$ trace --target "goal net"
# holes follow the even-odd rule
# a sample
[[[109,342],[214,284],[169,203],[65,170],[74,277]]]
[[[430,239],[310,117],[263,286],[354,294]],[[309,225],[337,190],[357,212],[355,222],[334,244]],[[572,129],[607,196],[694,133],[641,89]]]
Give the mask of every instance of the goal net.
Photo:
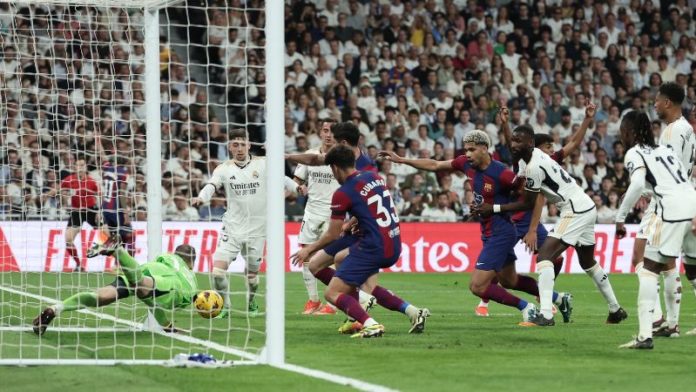
[[[214,289],[210,276],[214,254],[223,235],[221,218],[226,209],[224,192],[217,191],[210,202],[195,208],[191,203],[219,164],[228,159],[228,131],[245,128],[252,143],[252,155],[263,155],[265,138],[264,3],[260,1],[66,1],[0,2],[0,112],[2,120],[0,182],[0,364],[81,363],[160,363],[180,354],[207,353],[221,360],[258,362],[266,343],[264,264],[256,300],[260,308],[252,313],[243,257],[229,264],[230,318],[204,319],[191,305],[174,310],[163,305],[148,306],[137,297],[132,284],[123,278],[127,265],[111,256],[86,257],[91,247],[119,233],[124,249],[141,265],[162,253],[172,253],[180,244],[191,244],[197,253],[193,268],[198,290]],[[33,320],[50,305],[58,312],[42,336],[34,335]],[[155,309],[161,309],[179,333],[166,333]],[[160,284],[148,294],[155,297],[171,295],[175,289]],[[104,306],[112,296],[126,297]]]

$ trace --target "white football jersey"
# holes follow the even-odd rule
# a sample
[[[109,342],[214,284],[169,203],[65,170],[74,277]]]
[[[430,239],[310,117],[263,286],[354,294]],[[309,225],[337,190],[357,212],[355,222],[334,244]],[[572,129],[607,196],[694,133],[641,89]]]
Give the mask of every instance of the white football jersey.
[[[519,163],[518,175],[526,178],[526,182],[525,189],[528,191],[537,192],[541,191],[548,200],[555,203],[561,212],[570,209],[574,213],[581,213],[586,212],[595,208],[595,204],[576,182],[556,161],[539,149],[535,148],[528,163],[521,159]]]
[[[672,222],[690,220],[696,215],[696,191],[692,187],[683,164],[678,158],[678,153],[663,145],[659,145],[655,148],[636,145],[627,151],[624,163],[631,176],[636,169],[645,168],[646,172],[646,187],[654,194],[656,213],[664,222]]]
[[[340,186],[334,177],[331,169],[329,165],[309,166],[299,164],[296,169],[294,175],[305,182],[308,190],[308,200],[305,209],[305,217],[310,216],[317,218],[329,218],[331,214],[331,203],[332,197],[336,189]],[[306,152],[318,154],[322,152],[317,149],[311,149]]]
[[[240,167],[232,160],[228,160],[218,166],[214,171],[209,181],[217,189],[224,188],[227,202],[227,208],[223,218],[223,224],[230,235],[238,239],[258,237],[265,237],[266,217],[266,157],[252,157],[245,166]]]
[[[691,124],[682,116],[667,126],[660,135],[659,144],[671,148],[683,166],[686,171],[687,180],[691,175],[696,155],[696,139]]]

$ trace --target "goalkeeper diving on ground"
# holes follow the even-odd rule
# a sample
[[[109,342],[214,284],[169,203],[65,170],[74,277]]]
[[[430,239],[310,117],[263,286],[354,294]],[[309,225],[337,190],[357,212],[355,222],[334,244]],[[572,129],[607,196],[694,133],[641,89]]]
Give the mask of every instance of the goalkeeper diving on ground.
[[[33,321],[33,332],[42,336],[53,319],[66,311],[73,311],[88,307],[103,307],[134,294],[151,309],[157,322],[163,327],[165,332],[179,332],[168,317],[168,311],[187,307],[193,303],[198,289],[195,275],[192,270],[196,255],[196,249],[186,244],[179,245],[173,253],[164,253],[153,260],[141,265],[124,249],[119,236],[114,236],[99,247],[98,254],[105,255],[113,255],[121,265],[122,273],[110,284],[94,291],[78,293],[61,302],[46,308]]]

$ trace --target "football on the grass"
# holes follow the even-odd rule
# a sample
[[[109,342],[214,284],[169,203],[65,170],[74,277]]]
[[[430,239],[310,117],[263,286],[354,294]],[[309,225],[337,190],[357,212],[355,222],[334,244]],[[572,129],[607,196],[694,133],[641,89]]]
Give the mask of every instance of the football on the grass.
[[[198,313],[204,318],[213,318],[220,314],[223,308],[223,299],[216,291],[212,290],[206,290],[199,293],[195,298],[194,305]]]

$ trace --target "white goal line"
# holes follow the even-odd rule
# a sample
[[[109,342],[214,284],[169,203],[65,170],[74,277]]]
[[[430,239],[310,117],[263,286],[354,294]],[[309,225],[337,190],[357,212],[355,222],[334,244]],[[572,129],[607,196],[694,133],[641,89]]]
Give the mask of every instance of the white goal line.
[[[150,332],[169,337],[178,340],[189,343],[201,345],[218,351],[238,356],[248,360],[258,361],[258,355],[229,347],[213,342],[175,333],[169,333],[162,331],[150,330]],[[123,324],[140,331],[144,331],[143,325],[129,320],[122,319],[109,315],[87,309],[80,309],[78,312],[92,315],[98,318],[111,321],[115,323]],[[0,290],[19,295],[54,304],[61,302],[52,298],[34,294],[4,286],[0,286]]]
[[[288,371],[368,392],[395,392],[396,390],[379,385],[315,369],[286,363],[273,367]],[[54,365],[163,365],[170,361],[162,360],[109,360],[77,359],[73,360],[67,359],[63,360],[21,359],[0,359],[0,365],[18,365],[22,366],[43,365],[49,364]],[[163,332],[164,331],[150,331],[151,332],[189,343],[199,344],[221,352],[232,354],[248,360],[246,361],[234,361],[234,365],[245,365],[260,364],[258,355],[235,349],[212,342],[188,336]],[[144,331],[143,325],[138,323],[87,309],[81,309],[77,312],[93,315],[99,318],[126,325],[131,328],[120,328],[125,331]],[[54,304],[61,302],[52,298],[30,293],[4,286],[0,286],[0,290],[19,295]],[[119,329],[111,328],[57,328],[50,328],[57,331],[66,330],[77,330],[74,332],[97,332],[103,330],[108,332],[119,331]],[[0,327],[0,331],[31,330],[31,327]]]

